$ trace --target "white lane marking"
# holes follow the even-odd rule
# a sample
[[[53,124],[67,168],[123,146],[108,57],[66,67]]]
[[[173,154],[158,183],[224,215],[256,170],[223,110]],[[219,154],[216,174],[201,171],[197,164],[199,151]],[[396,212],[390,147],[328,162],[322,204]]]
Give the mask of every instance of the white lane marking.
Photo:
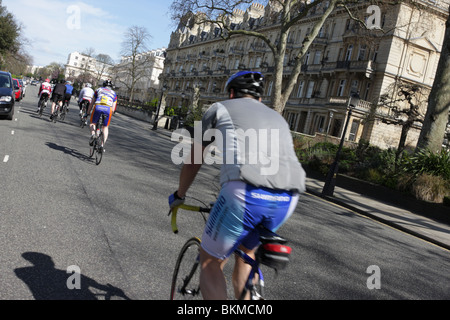
[[[3,162],[6,163],[9,161],[9,155],[6,155],[4,158]]]

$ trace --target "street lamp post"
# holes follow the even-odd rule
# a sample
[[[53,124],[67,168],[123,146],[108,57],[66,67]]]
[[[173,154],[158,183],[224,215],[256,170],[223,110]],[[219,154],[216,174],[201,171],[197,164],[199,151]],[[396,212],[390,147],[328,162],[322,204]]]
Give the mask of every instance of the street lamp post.
[[[168,88],[164,85],[162,88],[162,91],[160,99],[157,110],[156,111],[155,117],[152,130],[157,130],[158,123],[158,119],[161,105],[164,93],[167,89]]]
[[[349,99],[347,107],[348,111],[348,114],[339,146],[333,163],[330,167],[330,169],[327,175],[324,186],[322,192],[322,196],[331,196],[333,195],[336,182],[336,176],[338,172],[339,161],[341,150],[342,150],[349,122],[353,110],[359,103],[360,98],[358,93],[352,93]]]

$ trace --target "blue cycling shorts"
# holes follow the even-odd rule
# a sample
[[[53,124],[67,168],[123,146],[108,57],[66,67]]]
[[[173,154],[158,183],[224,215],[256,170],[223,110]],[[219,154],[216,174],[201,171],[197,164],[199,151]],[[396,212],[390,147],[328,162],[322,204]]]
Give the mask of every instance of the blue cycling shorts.
[[[298,200],[298,195],[291,192],[268,189],[269,188],[258,188],[247,184],[241,181],[230,181],[223,185],[216,202],[212,209],[205,228],[202,238],[202,248],[209,254],[219,259],[226,259],[234,252],[236,248],[242,244],[246,249],[255,249],[259,244],[259,234],[255,227],[260,224],[274,232],[291,216],[296,207]]]
[[[108,127],[110,123],[112,115],[113,109],[112,107],[101,105],[95,105],[93,110],[91,113],[90,123],[98,124],[97,123],[100,118],[101,114],[105,114],[106,116],[104,124],[104,126]]]

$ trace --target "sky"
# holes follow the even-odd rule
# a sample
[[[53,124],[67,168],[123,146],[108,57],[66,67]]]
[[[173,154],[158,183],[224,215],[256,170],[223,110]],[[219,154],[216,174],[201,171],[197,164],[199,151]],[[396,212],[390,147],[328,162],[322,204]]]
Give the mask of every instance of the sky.
[[[151,36],[148,47],[154,49],[168,47],[170,36],[175,27],[170,18],[169,9],[171,0],[136,0],[132,1],[116,0],[92,0],[88,1],[52,0],[2,0],[2,5],[15,16],[16,20],[23,25],[23,37],[27,39],[29,44],[25,46],[26,52],[33,57],[33,65],[40,66],[46,66],[53,62],[66,64],[69,54],[75,51],[81,52],[89,48],[95,48],[94,54],[108,54],[115,61],[120,61],[121,44],[124,39],[124,34],[128,28],[134,26],[145,27]]]

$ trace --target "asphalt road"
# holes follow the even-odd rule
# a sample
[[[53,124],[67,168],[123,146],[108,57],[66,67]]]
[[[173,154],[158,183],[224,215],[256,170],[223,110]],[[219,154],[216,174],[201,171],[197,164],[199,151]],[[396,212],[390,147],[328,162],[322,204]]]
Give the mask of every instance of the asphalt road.
[[[37,87],[28,87],[27,96],[17,104],[13,121],[0,119],[0,178],[2,191],[0,198],[0,242],[2,246],[0,257],[0,299],[105,299],[105,292],[114,295],[113,299],[153,300],[168,300],[172,273],[178,251],[188,238],[201,235],[203,223],[201,217],[192,213],[180,214],[179,223],[180,233],[175,235],[171,231],[166,197],[176,189],[180,166],[172,163],[171,152],[176,143],[161,131],[152,131],[149,124],[118,114],[113,117],[105,155],[99,167],[88,156],[89,130],[79,128],[78,110],[73,100],[65,122],[50,123],[48,109],[41,119],[36,115]],[[292,218],[280,230],[280,234],[289,239],[294,252],[289,267],[276,276],[272,270],[265,269],[266,299],[309,300],[357,300],[450,299],[450,252],[311,195],[304,193]],[[214,200],[217,188],[218,167],[203,167],[189,195],[207,203]],[[72,279],[74,268],[79,268],[81,288],[69,290],[66,283],[79,283]],[[369,288],[371,283],[380,283],[380,288]],[[373,275],[380,275],[376,282],[371,280]],[[231,269],[228,265],[225,270],[228,275]]]

